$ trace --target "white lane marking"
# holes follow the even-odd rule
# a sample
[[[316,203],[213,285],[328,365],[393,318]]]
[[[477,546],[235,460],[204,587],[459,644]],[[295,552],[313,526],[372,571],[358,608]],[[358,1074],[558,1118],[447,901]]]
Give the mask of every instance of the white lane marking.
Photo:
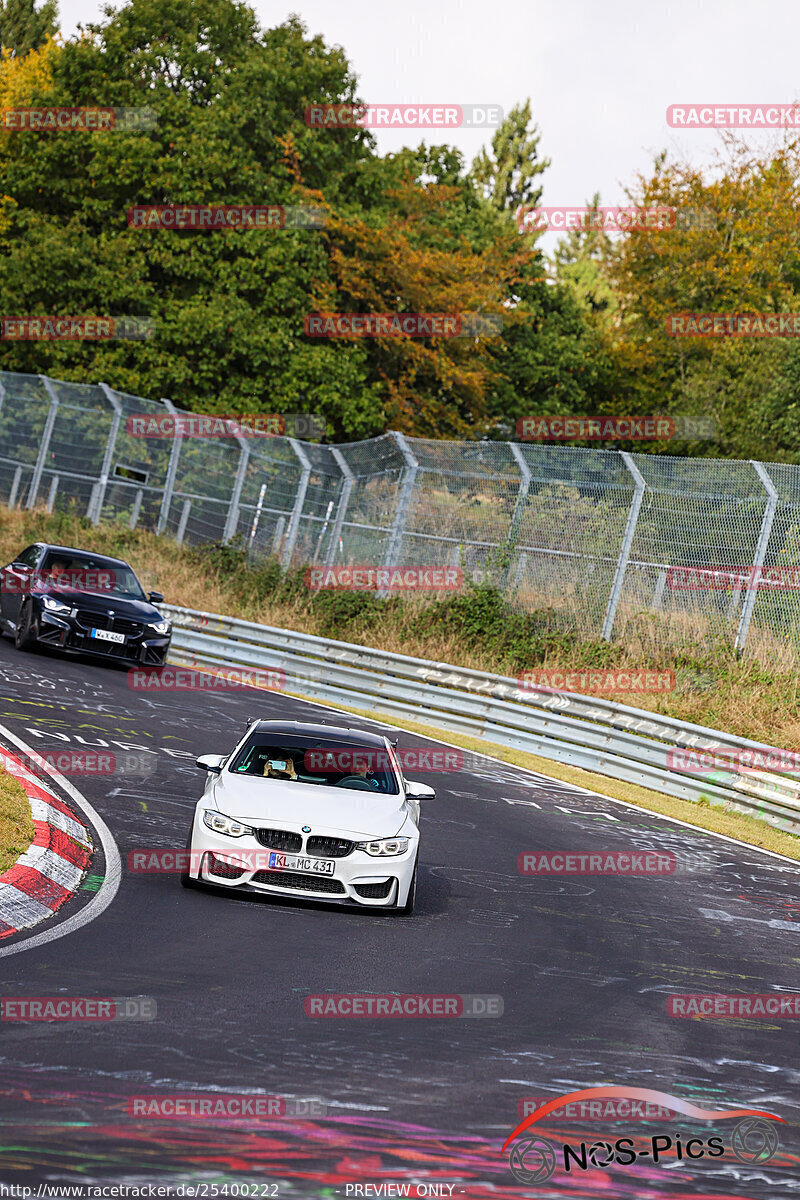
[[[507,768],[538,780],[548,779],[557,786],[566,786],[594,799],[601,799],[639,813],[644,813],[683,827],[697,834],[716,838],[759,854],[763,854],[792,866],[796,871],[800,870],[798,860],[719,832],[708,830],[678,818],[667,815],[640,805],[633,804],[578,785],[565,784],[561,781],[480,751],[482,756]],[[310,706],[332,711],[388,729],[437,744],[463,750],[464,748],[441,738],[436,738],[406,730],[392,724],[390,720],[362,717],[343,709],[293,694],[292,698]],[[665,798],[675,799],[665,792]]]
[[[106,873],[100,888],[87,905],[71,917],[55,926],[33,935],[16,944],[0,949],[0,957],[13,955],[53,941],[77,930],[95,919],[111,904],[119,888],[121,880],[121,862],[118,848],[109,828],[84,796],[62,775],[45,761],[41,768],[70,798],[87,817],[99,837],[106,861]],[[26,754],[35,755],[36,751],[6,727],[0,724],[0,737],[6,739]]]

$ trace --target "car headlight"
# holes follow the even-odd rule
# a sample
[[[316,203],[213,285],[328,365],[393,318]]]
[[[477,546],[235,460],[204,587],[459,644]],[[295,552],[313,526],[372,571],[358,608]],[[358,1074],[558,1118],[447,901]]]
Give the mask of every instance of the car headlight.
[[[162,635],[167,634],[171,627],[170,621],[166,619],[162,619],[162,620],[148,624],[148,629],[152,629],[156,633]]]
[[[408,850],[409,839],[404,837],[381,839],[361,842],[357,844],[357,849],[364,851],[372,856],[381,857],[396,856],[404,853]]]
[[[44,607],[50,611],[65,614],[71,612],[71,605],[65,603],[59,600],[49,596],[43,596]]]
[[[240,837],[254,832],[251,828],[242,823],[213,810],[203,810],[203,823],[215,832],[234,837]]]

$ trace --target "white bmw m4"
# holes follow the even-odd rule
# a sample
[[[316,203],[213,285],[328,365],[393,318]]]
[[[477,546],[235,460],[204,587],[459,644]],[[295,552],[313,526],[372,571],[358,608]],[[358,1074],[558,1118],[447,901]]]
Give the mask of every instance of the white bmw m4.
[[[415,900],[419,838],[420,800],[436,796],[432,787],[404,779],[393,744],[383,736],[347,727],[269,720],[251,722],[243,739],[229,755],[204,754],[196,765],[207,772],[206,785],[196,809],[188,843],[188,866],[180,878],[184,886],[208,885],[273,895],[292,896],[411,914]]]

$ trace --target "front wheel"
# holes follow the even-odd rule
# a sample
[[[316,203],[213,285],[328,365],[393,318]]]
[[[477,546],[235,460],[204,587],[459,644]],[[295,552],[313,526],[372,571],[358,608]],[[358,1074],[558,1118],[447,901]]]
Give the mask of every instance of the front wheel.
[[[188,866],[187,869],[183,870],[180,875],[180,883],[183,888],[192,889],[200,888],[202,886],[198,880],[191,876]],[[192,841],[192,829],[191,826],[185,849],[191,855]]]
[[[393,911],[398,916],[409,916],[413,913],[415,904],[418,869],[418,860],[415,860],[415,864],[407,899],[404,905],[397,905]]]
[[[23,605],[22,610],[20,614],[15,632],[14,639],[15,646],[17,650],[29,650],[35,643],[35,637],[32,632],[32,607],[29,601]]]

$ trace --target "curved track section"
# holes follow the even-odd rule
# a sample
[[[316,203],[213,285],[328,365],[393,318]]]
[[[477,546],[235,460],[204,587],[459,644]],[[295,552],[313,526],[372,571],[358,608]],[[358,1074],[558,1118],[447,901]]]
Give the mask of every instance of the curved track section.
[[[411,920],[296,901],[279,902],[182,890],[173,874],[123,873],[118,891],[87,893],[82,909],[53,917],[51,931],[70,935],[10,945],[2,964],[3,996],[148,997],[155,1001],[155,1019],[91,1023],[1,1023],[0,1100],[6,1147],[0,1158],[2,1183],[255,1184],[280,1197],[358,1196],[351,1185],[420,1180],[453,1187],[440,1195],[483,1197],[787,1197],[799,1192],[794,1124],[799,1099],[795,1023],[788,1020],[678,1020],[665,1015],[671,993],[799,991],[797,869],[788,862],[489,759],[464,770],[424,777],[439,793],[424,809],[418,911]],[[202,777],[192,763],[198,753],[228,750],[249,716],[319,718],[320,706],[261,691],[146,693],[129,691],[126,673],[42,655],[21,655],[0,644],[1,720],[14,737],[42,752],[59,748],[110,749],[119,757],[117,772],[74,780],[125,863],[130,850],[182,847]],[[516,1183],[499,1148],[520,1119],[520,1101],[608,1083],[657,1089],[716,1107],[762,1107],[785,1117],[778,1157],[751,1167],[731,1158],[558,1172],[545,1185]],[[501,995],[504,1015],[486,1019],[311,1019],[304,1014],[308,996],[327,993]],[[530,876],[517,872],[520,852],[593,850],[671,852],[679,862],[675,874],[641,878]],[[170,1119],[130,1115],[130,1098],[202,1093],[263,1093],[285,1098],[287,1113],[272,1120]],[[555,1139],[621,1137],[636,1127],[564,1119],[541,1130]],[[400,747],[431,744],[399,730]],[[95,875],[114,876],[110,849]],[[90,910],[94,918],[66,927]]]

